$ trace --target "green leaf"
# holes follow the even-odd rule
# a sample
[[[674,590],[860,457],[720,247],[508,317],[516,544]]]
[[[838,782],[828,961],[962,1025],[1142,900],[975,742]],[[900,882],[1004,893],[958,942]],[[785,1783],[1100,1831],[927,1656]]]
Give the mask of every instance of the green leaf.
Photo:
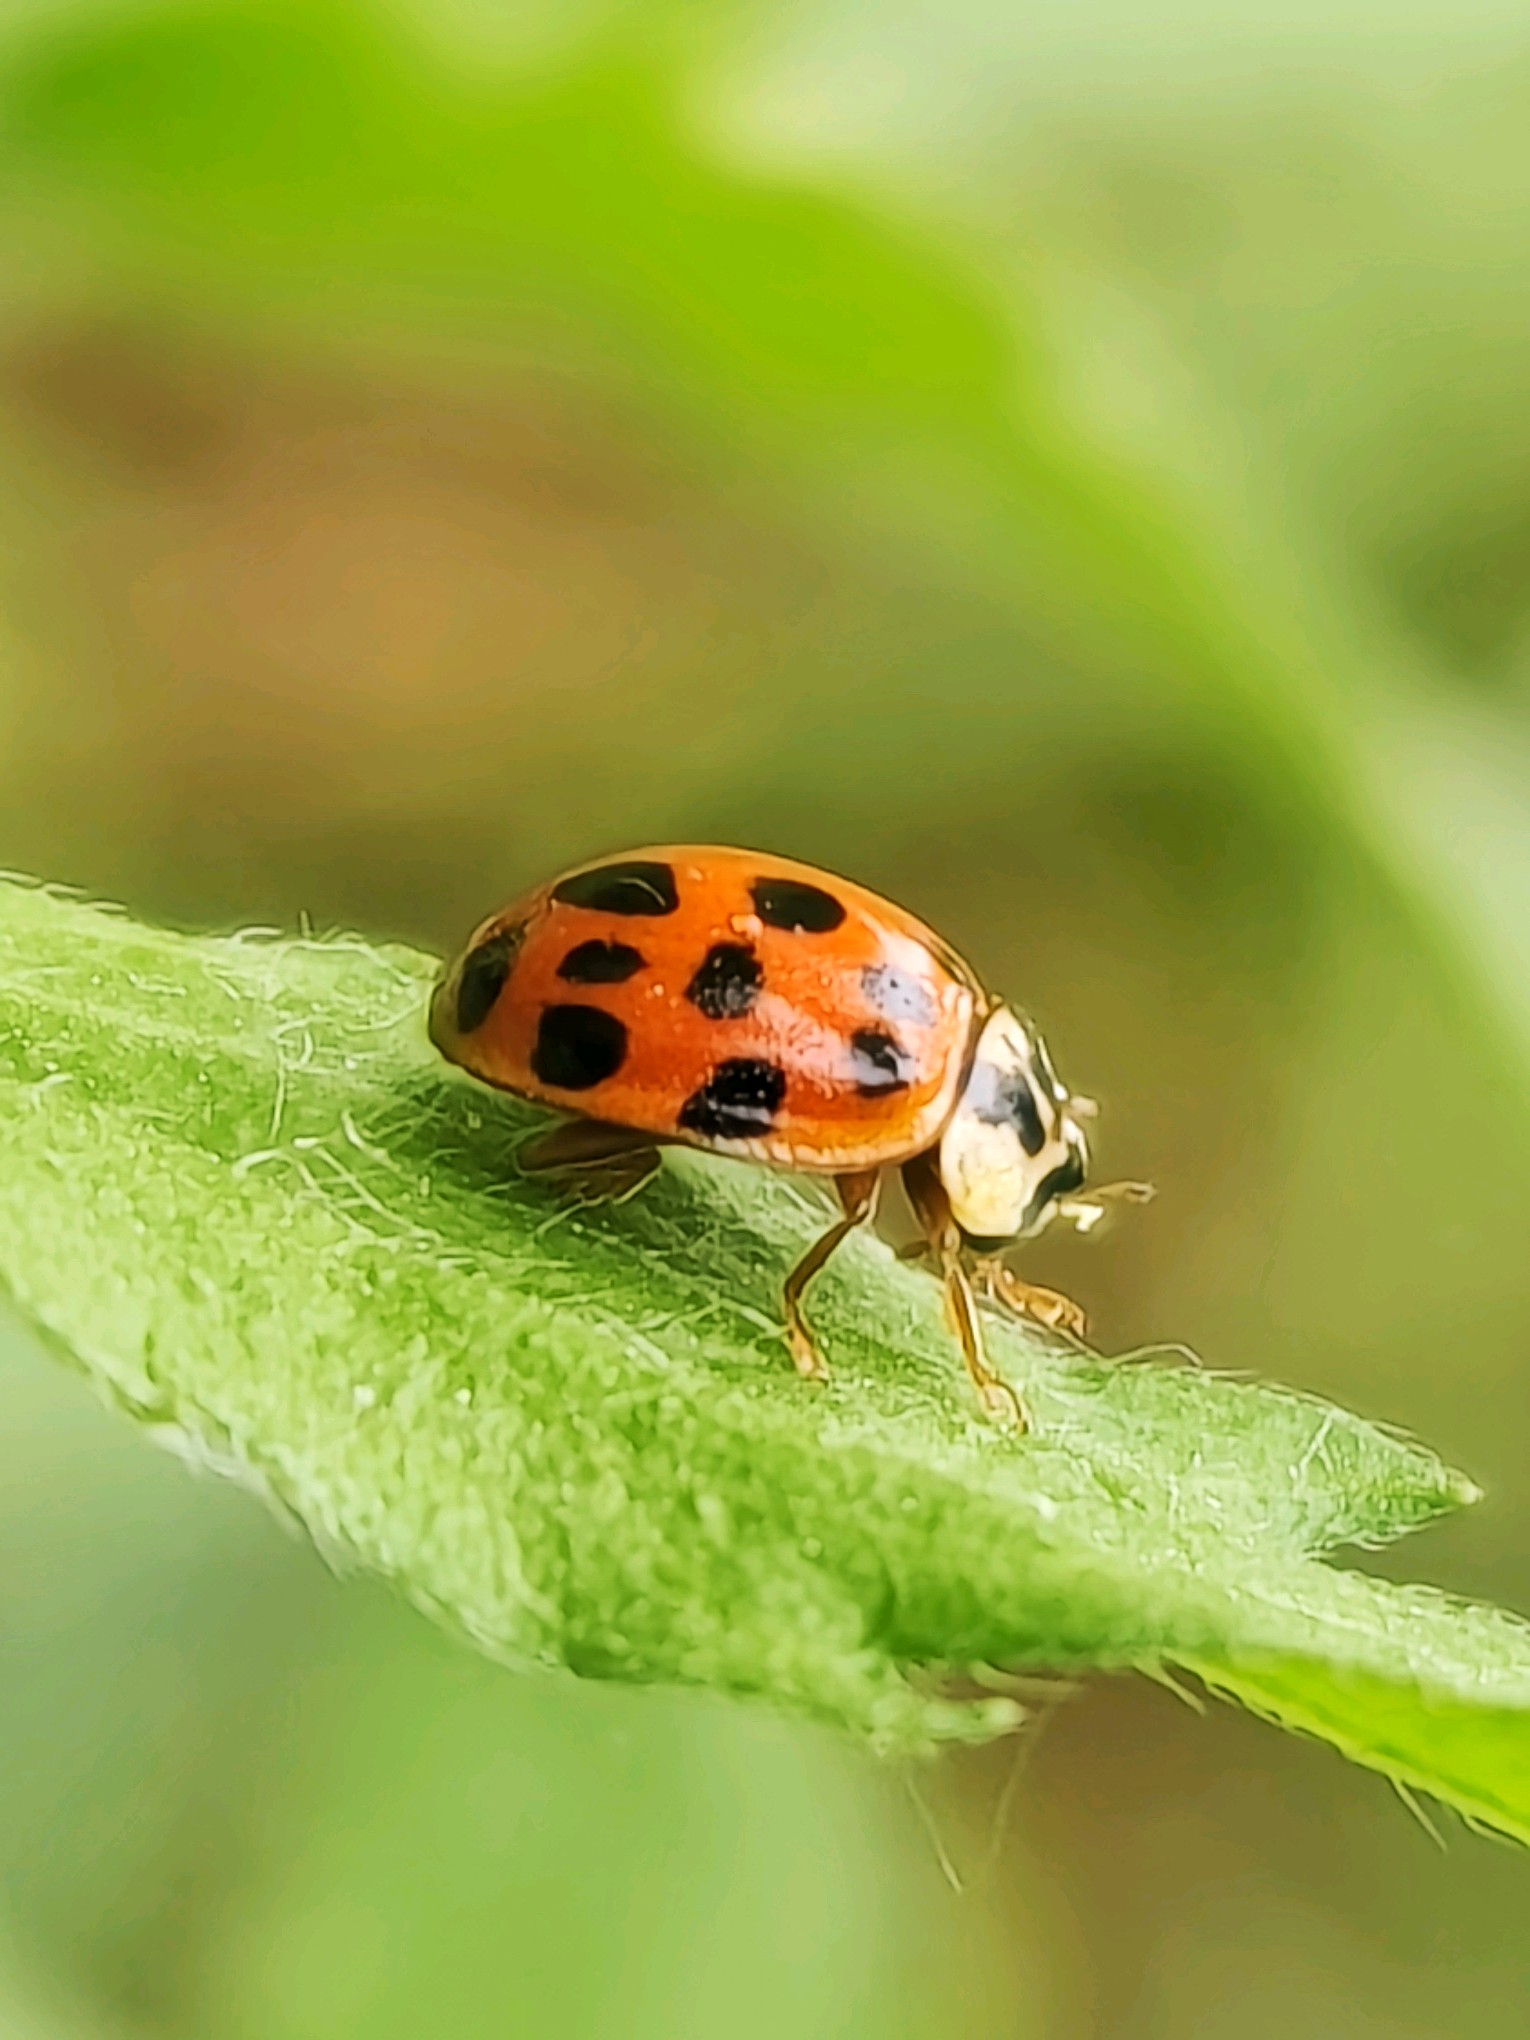
[[[190,1458],[243,1478],[300,1519],[326,1554],[380,1571],[491,1654],[602,1677],[680,1682],[766,1697],[900,1748],[994,1735],[1018,1716],[987,1669],[1189,1666],[1219,1686],[1506,1831],[1530,1837],[1530,1776],[1513,1740],[1530,1730],[1530,1631],[1512,1618],[1331,1568],[1316,1556],[1338,1543],[1392,1539],[1474,1494],[1429,1452],[1319,1402],[1177,1365],[1083,1361],[996,1320],[992,1347],[1035,1411],[1035,1434],[1019,1441],[978,1416],[941,1319],[937,1286],[870,1238],[851,1244],[813,1294],[836,1375],[827,1392],[795,1380],[780,1341],[776,1292],[791,1255],[824,1219],[812,1186],[695,1156],[670,1157],[656,1186],[616,1210],[569,1210],[513,1169],[513,1145],[532,1115],[446,1072],[423,1036],[430,959],[353,940],[195,939],[151,930],[22,884],[0,886],[0,1275],[25,1311],[117,1401]],[[964,1698],[950,1675],[974,1675],[991,1690]]]
[[[1390,1776],[1404,1790],[1423,1790],[1449,1802],[1486,1827],[1530,1844],[1530,1737],[1523,1705],[1496,1707],[1448,1695],[1443,1681],[1420,1692],[1409,1680],[1393,1681],[1292,1656],[1260,1668],[1197,1667],[1209,1686],[1283,1726],[1329,1741],[1351,1758]],[[1475,1641],[1486,1683],[1494,1683],[1494,1668],[1523,1661],[1524,1637],[1521,1625],[1502,1622],[1500,1635],[1479,1634]],[[1451,1608],[1443,1609],[1448,1622],[1492,1612]],[[1455,1633],[1449,1640],[1453,1656],[1471,1642]]]

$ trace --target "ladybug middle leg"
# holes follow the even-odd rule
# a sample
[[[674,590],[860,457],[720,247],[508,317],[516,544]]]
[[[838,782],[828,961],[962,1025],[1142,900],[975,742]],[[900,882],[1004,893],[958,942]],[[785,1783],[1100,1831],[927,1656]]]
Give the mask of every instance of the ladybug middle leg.
[[[516,1152],[516,1165],[523,1174],[545,1177],[571,1202],[581,1204],[624,1201],[646,1184],[661,1166],[654,1135],[589,1119],[578,1118],[560,1122],[524,1141]]]
[[[984,1354],[979,1318],[972,1286],[963,1259],[964,1239],[951,1214],[949,1200],[930,1155],[925,1154],[903,1164],[902,1175],[909,1199],[944,1281],[947,1318],[959,1342],[967,1370],[986,1411],[993,1416],[1014,1424],[1021,1432],[1028,1428],[1025,1410],[1017,1391],[990,1366]]]
[[[881,1173],[876,1168],[838,1176],[835,1180],[844,1215],[809,1248],[786,1278],[783,1290],[783,1310],[788,1344],[798,1373],[807,1378],[826,1382],[830,1373],[802,1312],[802,1297],[808,1285],[850,1233],[867,1220],[874,1210]]]

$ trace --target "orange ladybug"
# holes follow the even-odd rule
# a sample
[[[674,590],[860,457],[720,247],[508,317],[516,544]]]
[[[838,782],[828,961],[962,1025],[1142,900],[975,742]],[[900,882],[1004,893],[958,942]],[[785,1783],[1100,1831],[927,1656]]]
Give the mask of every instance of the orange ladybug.
[[[989,995],[948,944],[911,914],[855,884],[781,857],[724,847],[670,845],[591,862],[553,879],[482,923],[435,988],[430,1037],[445,1057],[488,1084],[575,1115],[521,1147],[520,1167],[561,1177],[595,1195],[629,1195],[659,1167],[659,1147],[680,1142],[732,1157],[834,1177],[843,1213],[787,1275],[782,1296],[788,1344],[800,1373],[823,1380],[828,1372],[801,1310],[804,1290],[848,1233],[871,1216],[884,1169],[899,1167],[928,1252],[939,1267],[967,1368],[987,1409],[1024,1425],[1019,1398],[985,1361],[973,1286],[1050,1326],[1080,1334],[1084,1315],[1067,1297],[1020,1281],[996,1256],[1061,1213],[1083,1229],[1101,1215],[1100,1195],[1080,1201],[1088,1154],[1079,1121],[1093,1109],[1064,1090],[1035,1027]]]

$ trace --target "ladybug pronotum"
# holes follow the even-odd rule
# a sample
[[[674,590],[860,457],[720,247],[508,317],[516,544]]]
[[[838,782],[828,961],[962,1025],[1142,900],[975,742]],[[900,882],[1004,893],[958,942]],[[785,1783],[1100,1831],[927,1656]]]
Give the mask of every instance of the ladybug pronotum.
[[[828,1372],[801,1308],[804,1290],[846,1236],[872,1215],[884,1170],[899,1168],[975,1387],[988,1410],[1024,1426],[1019,1399],[985,1360],[973,1288],[1048,1325],[1078,1335],[1084,1314],[1066,1297],[1021,1281],[997,1259],[1002,1250],[1062,1215],[1083,1229],[1100,1216],[1102,1191],[1081,1200],[1088,1153],[1079,1121],[1093,1108],[1064,1090],[1034,1026],[987,993],[952,949],[911,914],[857,885],[784,858],[725,847],[669,846],[597,861],[556,877],[482,923],[440,980],[431,1004],[430,1037],[445,1057],[485,1083],[574,1115],[522,1145],[517,1164],[597,1196],[629,1195],[659,1167],[658,1148],[669,1143],[834,1178],[842,1213],[788,1274],[782,1292],[787,1341],[800,1374],[823,1380]]]

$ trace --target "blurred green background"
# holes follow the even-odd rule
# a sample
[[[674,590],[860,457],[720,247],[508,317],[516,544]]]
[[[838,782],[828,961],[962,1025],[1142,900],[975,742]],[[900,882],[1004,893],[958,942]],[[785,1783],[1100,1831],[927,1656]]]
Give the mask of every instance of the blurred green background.
[[[1485,1506],[1387,1563],[1530,1609],[1530,28],[1509,0],[1308,0],[1258,19],[1234,0],[757,4],[12,0],[0,29],[0,761],[0,859],[188,925],[344,923],[445,947],[491,904],[566,860],[645,839],[739,839],[838,866],[924,912],[1047,1026],[1066,1076],[1103,1099],[1102,1169],[1156,1178],[1161,1199],[1099,1242],[1051,1244],[1026,1266],[1083,1296],[1107,1347],[1187,1340],[1213,1365],[1270,1372],[1421,1432],[1490,1488]],[[1003,2036],[1003,2040],[1518,2039],[1530,2014],[1527,1865],[1453,1827],[1441,1851],[1377,1779],[1220,1709],[1204,1720],[1144,1681],[1063,1699],[1020,1744],[947,1760],[915,1787],[819,1734],[699,1700],[510,1677],[460,1651],[367,1584],[340,1585],[253,1500],[154,1455],[13,1328],[0,1333],[0,2033],[7,2040],[330,2040],[330,2036]]]

